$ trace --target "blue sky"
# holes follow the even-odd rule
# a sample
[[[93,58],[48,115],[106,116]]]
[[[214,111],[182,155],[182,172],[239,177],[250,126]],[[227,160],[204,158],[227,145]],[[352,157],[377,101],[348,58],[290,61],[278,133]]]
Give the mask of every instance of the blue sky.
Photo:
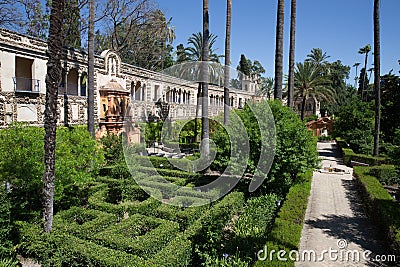
[[[312,48],[321,48],[330,56],[329,61],[341,60],[343,64],[351,66],[356,62],[364,63],[364,55],[357,54],[359,49],[369,43],[373,48],[373,0],[297,0],[296,62],[303,61]],[[232,67],[236,67],[242,53],[252,60],[256,59],[260,61],[266,70],[265,76],[274,76],[275,31],[277,0],[233,0],[231,52]],[[400,0],[381,0],[381,73],[386,74],[392,69],[398,75],[400,54],[400,36],[398,28],[400,5]],[[173,46],[183,43],[186,47],[187,39],[192,33],[202,31],[202,0],[158,0],[159,6],[165,13],[168,18],[172,17],[172,23],[176,28],[176,39]],[[226,0],[210,0],[210,31],[218,35],[216,46],[220,55],[224,53],[226,6]],[[284,73],[287,73],[289,43],[290,7],[290,0],[285,0],[285,7]],[[353,67],[349,82],[353,85],[355,72]],[[370,52],[368,70],[373,60]]]

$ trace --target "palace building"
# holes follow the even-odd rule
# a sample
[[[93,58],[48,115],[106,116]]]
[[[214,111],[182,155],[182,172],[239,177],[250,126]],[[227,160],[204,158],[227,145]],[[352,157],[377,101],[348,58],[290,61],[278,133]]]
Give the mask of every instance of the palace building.
[[[184,81],[177,78],[124,63],[115,51],[106,50],[95,56],[95,74],[94,78],[95,90],[95,120],[98,126],[98,132],[110,131],[118,133],[121,129],[124,116],[129,106],[131,120],[135,122],[151,121],[167,117],[172,120],[195,118],[197,98],[197,83]],[[0,128],[4,128],[14,122],[26,122],[31,125],[42,126],[44,114],[46,85],[45,81],[47,66],[47,43],[42,40],[20,34],[4,29],[0,29]],[[58,124],[63,125],[87,124],[87,52],[79,50],[64,48],[62,61],[63,71],[62,79],[59,85],[58,114]],[[240,108],[248,101],[257,100],[256,92],[258,88],[256,82],[244,79],[242,83],[243,90],[230,90],[230,105],[234,108]],[[209,85],[209,116],[216,116],[223,111],[223,86]]]

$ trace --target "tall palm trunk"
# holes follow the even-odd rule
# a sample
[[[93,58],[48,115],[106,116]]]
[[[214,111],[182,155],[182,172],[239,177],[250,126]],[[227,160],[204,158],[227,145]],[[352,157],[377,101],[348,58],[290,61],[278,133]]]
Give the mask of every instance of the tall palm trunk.
[[[202,83],[200,81],[198,84],[197,98],[196,105],[195,116],[194,133],[194,142],[198,141],[197,140],[198,134],[197,127],[198,129],[198,117],[200,101],[202,93],[201,91],[202,87]]]
[[[209,75],[208,71],[209,51],[209,7],[208,0],[203,0],[203,44],[202,59],[203,61],[201,70],[202,72],[202,152],[208,160],[210,154],[209,139],[209,129],[208,106],[208,85]]]
[[[275,79],[274,98],[277,99],[282,100],[282,91],[283,69],[283,45],[284,17],[284,0],[278,0],[277,18],[276,35],[275,61]]]
[[[305,117],[306,101],[308,97],[305,95],[304,95],[302,99],[301,119],[303,122]]]
[[[289,64],[289,73],[288,94],[288,105],[289,107],[293,107],[294,87],[294,75],[295,53],[295,44],[296,22],[296,0],[292,0],[291,3],[291,16],[290,37],[290,43]]]
[[[94,0],[90,0],[90,8],[89,19],[88,42],[88,99],[87,97],[88,105],[87,111],[88,117],[88,129],[93,139],[95,135],[94,124],[94,21],[95,13]]]
[[[363,74],[361,88],[361,97],[362,101],[363,99],[365,88],[364,89],[365,83],[367,70],[368,54],[370,52],[366,51],[365,54],[364,70],[365,70]]]
[[[375,116],[374,139],[374,147],[373,156],[379,156],[379,150],[380,128],[380,117],[381,99],[380,94],[381,96],[380,89],[380,0],[374,0],[374,78],[375,100]]]
[[[56,140],[57,112],[58,86],[61,79],[62,68],[61,64],[62,44],[63,41],[61,33],[63,24],[63,16],[65,0],[61,0],[57,1],[52,1],[51,9],[49,34],[48,41],[48,57],[46,83],[46,102],[44,118],[44,126],[45,130],[44,143],[44,154],[45,170],[43,175],[44,215],[44,231],[49,233],[52,229],[53,213],[54,185],[55,154]]]
[[[231,28],[231,18],[232,4],[232,0],[227,0],[227,6],[226,27],[225,52],[225,61],[224,82],[224,124],[226,125],[228,124],[229,116],[229,91],[230,69],[230,50]]]

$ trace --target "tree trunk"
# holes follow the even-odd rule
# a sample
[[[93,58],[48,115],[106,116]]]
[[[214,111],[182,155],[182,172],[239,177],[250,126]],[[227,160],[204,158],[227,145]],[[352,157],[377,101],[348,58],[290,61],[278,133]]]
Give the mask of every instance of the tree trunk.
[[[288,106],[292,108],[293,107],[294,87],[294,76],[295,54],[295,44],[296,22],[296,0],[292,0],[291,3],[291,16],[290,37],[290,43],[289,64],[289,73],[288,94]]]
[[[45,170],[43,176],[44,214],[44,231],[49,233],[52,229],[53,213],[54,183],[55,177],[54,175],[55,161],[56,133],[57,119],[58,86],[61,79],[62,68],[61,64],[62,44],[62,34],[63,16],[65,0],[61,0],[57,1],[52,1],[51,9],[49,34],[48,41],[48,56],[46,82],[46,102],[44,118],[44,126],[45,130],[44,143],[44,156]]]
[[[94,0],[90,0],[89,26],[88,35],[88,97],[87,99],[88,103],[87,107],[88,121],[88,130],[93,138],[95,137],[94,120],[94,21],[95,13]]]
[[[203,0],[203,36],[202,67],[202,101],[202,152],[207,160],[210,154],[209,139],[209,129],[208,106],[208,85],[209,75],[208,71],[209,51],[209,7],[208,0]]]
[[[375,116],[374,139],[374,147],[373,156],[379,156],[379,151],[380,129],[380,114],[381,104],[380,81],[380,0],[374,0],[374,79],[375,101]]]
[[[278,0],[277,19],[276,34],[276,38],[275,61],[275,77],[274,98],[277,99],[282,100],[282,91],[283,69],[283,48],[284,20],[284,0]]]
[[[301,120],[304,121],[305,115],[306,104],[307,96],[304,96],[302,100],[302,104],[301,115]]]
[[[364,93],[365,87],[364,89],[366,77],[367,68],[366,70],[368,58],[368,51],[366,51],[364,66],[364,70],[365,70],[363,74],[361,88],[361,100],[363,100]]]
[[[227,125],[229,120],[229,91],[230,69],[230,50],[231,28],[231,16],[232,4],[232,0],[227,0],[227,7],[226,28],[225,50],[225,61],[224,82],[224,124]]]
[[[198,84],[197,100],[195,114],[194,137],[194,142],[198,141],[197,140],[198,134],[197,130],[198,126],[198,116],[199,108],[202,92],[201,93],[202,84],[200,81]]]

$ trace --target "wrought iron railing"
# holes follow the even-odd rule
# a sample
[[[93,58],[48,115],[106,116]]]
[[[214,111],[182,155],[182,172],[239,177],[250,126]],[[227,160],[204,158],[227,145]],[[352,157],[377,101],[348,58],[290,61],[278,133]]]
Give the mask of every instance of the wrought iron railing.
[[[31,92],[38,93],[40,90],[40,80],[36,79],[27,78],[23,77],[13,77],[14,84],[14,88],[15,92]]]

